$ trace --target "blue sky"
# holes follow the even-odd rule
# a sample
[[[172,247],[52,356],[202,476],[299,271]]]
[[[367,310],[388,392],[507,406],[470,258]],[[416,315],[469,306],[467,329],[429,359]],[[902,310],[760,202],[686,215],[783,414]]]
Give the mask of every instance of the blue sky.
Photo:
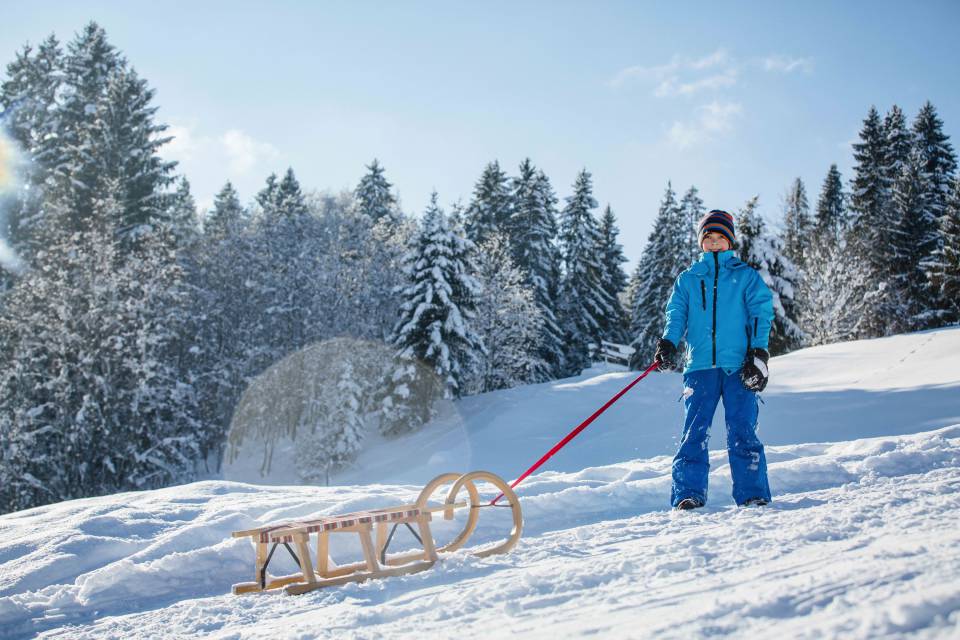
[[[249,201],[270,173],[293,167],[305,188],[337,190],[354,187],[372,158],[380,158],[407,211],[420,213],[435,187],[443,203],[468,199],[484,165],[495,158],[511,173],[527,155],[549,174],[560,197],[568,195],[577,172],[584,166],[593,173],[597,200],[614,208],[631,265],[639,257],[668,179],[679,193],[696,184],[708,207],[735,209],[758,193],[763,213],[776,220],[783,192],[796,176],[805,180],[812,205],[831,162],[850,178],[851,146],[871,103],[883,112],[898,103],[911,120],[925,100],[932,100],[953,139],[960,130],[959,45],[960,2],[722,2],[652,3],[630,2],[193,2],[63,2],[5,3],[0,42],[0,61],[5,65],[23,43],[39,41],[52,32],[66,42],[89,20],[96,20],[157,92],[158,116],[178,138],[164,151],[190,179],[199,202],[207,204],[228,178]]]

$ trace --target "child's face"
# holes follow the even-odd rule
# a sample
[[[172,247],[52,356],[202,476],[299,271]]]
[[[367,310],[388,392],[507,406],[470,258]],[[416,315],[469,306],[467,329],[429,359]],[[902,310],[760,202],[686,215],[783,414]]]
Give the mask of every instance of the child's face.
[[[718,252],[730,250],[730,244],[726,237],[722,234],[717,232],[709,232],[704,236],[701,245],[704,252]]]

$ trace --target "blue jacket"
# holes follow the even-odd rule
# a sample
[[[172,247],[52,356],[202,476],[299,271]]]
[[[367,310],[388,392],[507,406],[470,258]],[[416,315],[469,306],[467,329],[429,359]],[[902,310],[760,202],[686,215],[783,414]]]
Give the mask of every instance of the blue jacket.
[[[757,271],[737,258],[732,250],[716,253],[706,252],[688,269],[680,274],[676,280],[666,311],[666,326],[663,337],[678,346],[685,335],[692,355],[684,372],[720,367],[729,373],[741,368],[748,347],[768,348],[768,342],[773,316],[772,294]]]

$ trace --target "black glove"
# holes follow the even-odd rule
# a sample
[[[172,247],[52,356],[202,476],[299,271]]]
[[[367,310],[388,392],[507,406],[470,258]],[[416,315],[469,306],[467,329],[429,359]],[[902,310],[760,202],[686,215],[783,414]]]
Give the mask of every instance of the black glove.
[[[657,371],[666,371],[675,368],[677,359],[677,350],[675,345],[668,340],[662,338],[658,340],[657,347],[654,358],[655,363],[658,364]]]
[[[766,387],[769,377],[768,364],[769,354],[765,349],[759,348],[753,348],[748,351],[740,373],[741,380],[745,388],[751,391],[758,392],[762,392]]]

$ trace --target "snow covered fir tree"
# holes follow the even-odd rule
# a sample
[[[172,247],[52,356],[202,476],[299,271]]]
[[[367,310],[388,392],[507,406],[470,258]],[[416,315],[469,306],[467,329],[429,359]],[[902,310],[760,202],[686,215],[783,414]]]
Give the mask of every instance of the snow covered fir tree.
[[[452,227],[434,192],[424,215],[415,245],[405,259],[406,285],[398,288],[402,303],[391,341],[397,349],[398,368],[402,375],[393,377],[385,406],[383,431],[396,433],[413,430],[428,419],[436,396],[457,397],[463,393],[468,377],[486,354],[482,338],[474,328],[477,301],[483,288],[473,274],[477,272],[472,263],[473,243]],[[428,365],[433,375],[427,377],[414,365],[419,362]],[[396,409],[411,401],[420,408],[415,412]]]
[[[737,217],[737,253],[761,274],[773,293],[776,317],[770,347],[775,355],[806,346],[943,326],[960,321],[960,183],[955,152],[934,105],[925,103],[911,122],[901,108],[868,109],[845,176],[830,162],[815,205],[800,177],[789,182],[779,211],[752,197],[743,208],[709,202],[696,186],[639,197],[637,202],[601,206],[590,171],[583,168],[560,196],[546,172],[527,157],[514,168],[483,158],[471,191],[445,207],[435,192],[422,214],[404,212],[386,156],[360,161],[352,187],[335,193],[301,183],[302,168],[279,167],[247,195],[225,174],[210,206],[199,206],[189,177],[162,155],[172,131],[159,118],[155,92],[97,23],[88,23],[65,45],[53,36],[13,53],[0,87],[0,127],[28,161],[17,166],[16,189],[2,197],[6,239],[19,260],[0,267],[0,511],[7,512],[72,498],[163,486],[216,475],[233,441],[247,433],[263,437],[266,463],[278,438],[303,438],[297,473],[306,482],[322,483],[351,464],[370,441],[411,433],[432,418],[438,401],[578,375],[589,368],[602,341],[634,345],[633,368],[646,369],[663,328],[663,310],[676,277],[699,255],[695,225],[708,208],[728,206]],[[645,247],[627,276],[620,227],[642,209],[654,219]],[[307,356],[337,360],[321,371]],[[270,411],[285,417],[276,424],[263,422]]]

